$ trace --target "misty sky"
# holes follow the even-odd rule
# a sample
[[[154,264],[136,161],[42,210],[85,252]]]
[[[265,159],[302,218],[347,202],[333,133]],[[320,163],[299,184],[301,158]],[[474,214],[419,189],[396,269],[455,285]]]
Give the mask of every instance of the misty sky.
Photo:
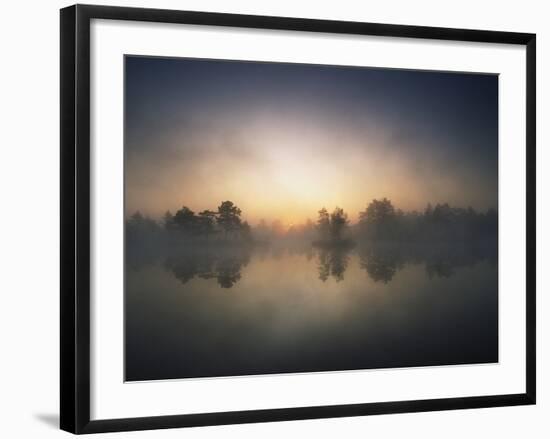
[[[140,211],[158,219],[167,209],[174,212],[185,204],[196,212],[206,209],[216,209],[222,200],[232,200],[243,210],[243,217],[254,224],[260,219],[279,219],[288,224],[315,218],[320,207],[343,207],[353,221],[373,198],[386,197],[403,210],[424,209],[427,203],[448,202],[453,205],[484,210],[498,204],[498,77],[493,75],[445,73],[314,65],[136,57],[127,55],[125,77],[125,144],[126,212]]]

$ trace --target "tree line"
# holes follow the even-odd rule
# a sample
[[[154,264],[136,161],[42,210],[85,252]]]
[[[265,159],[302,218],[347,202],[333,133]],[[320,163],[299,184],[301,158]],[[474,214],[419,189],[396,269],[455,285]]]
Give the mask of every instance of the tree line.
[[[365,240],[412,241],[443,240],[443,241],[496,238],[498,233],[498,216],[495,209],[489,209],[485,212],[478,212],[471,207],[465,208],[452,207],[447,203],[439,203],[433,206],[429,203],[423,212],[413,211],[406,212],[395,207],[388,198],[372,199],[363,211],[359,212],[359,222],[351,228],[347,213],[337,206],[330,214],[324,207],[319,211],[316,227],[322,242],[337,242],[347,239],[352,236]]]
[[[169,210],[165,213],[160,224],[153,220],[145,217],[139,212],[132,215],[127,223],[127,229],[130,233],[149,232],[157,232],[163,229],[166,231],[177,233],[188,238],[199,238],[210,239],[215,236],[228,240],[251,240],[251,228],[247,221],[243,221],[241,218],[242,211],[232,201],[224,201],[214,210],[206,210],[196,213],[188,207],[184,206],[173,214]]]
[[[498,217],[495,209],[489,209],[485,212],[479,212],[470,207],[466,208],[451,207],[448,203],[428,204],[424,211],[404,211],[395,207],[388,198],[372,199],[358,215],[358,222],[352,225],[346,212],[341,207],[336,207],[330,212],[324,207],[318,211],[318,217],[315,223],[309,220],[303,226],[295,226],[285,229],[280,221],[274,221],[270,230],[263,219],[253,229],[247,221],[242,219],[242,210],[230,200],[222,201],[216,210],[204,210],[196,213],[185,205],[173,214],[168,210],[160,223],[135,212],[126,222],[126,232],[128,238],[148,236],[150,240],[158,240],[161,234],[173,236],[177,235],[188,239],[217,242],[222,241],[240,242],[267,241],[286,237],[292,240],[308,241],[318,245],[346,245],[358,241],[378,240],[383,241],[411,241],[416,242],[496,239],[498,231]]]

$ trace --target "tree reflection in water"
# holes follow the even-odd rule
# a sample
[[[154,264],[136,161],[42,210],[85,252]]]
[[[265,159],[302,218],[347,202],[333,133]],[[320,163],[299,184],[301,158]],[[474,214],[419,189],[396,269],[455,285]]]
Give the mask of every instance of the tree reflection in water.
[[[348,266],[350,255],[350,248],[342,247],[337,247],[333,248],[318,248],[318,263],[319,279],[324,282],[328,280],[331,275],[337,282],[344,280],[344,274]]]
[[[232,246],[224,247],[212,246],[194,247],[185,251],[179,251],[166,258],[164,266],[183,284],[194,278],[207,279],[216,279],[220,288],[231,288],[241,280],[243,267],[248,264],[253,253],[261,260],[268,258],[280,259],[286,255],[302,255],[309,261],[316,256],[318,277],[323,283],[332,277],[337,282],[344,281],[346,272],[354,253],[358,259],[359,267],[365,271],[371,280],[386,284],[392,281],[398,272],[410,264],[423,264],[429,279],[451,277],[457,268],[472,266],[484,260],[496,265],[497,257],[496,246],[436,245],[369,243],[356,248],[352,245],[330,246],[310,246],[286,248],[276,247],[272,248],[249,246]]]
[[[433,244],[418,244],[370,243],[370,245],[363,246],[358,249],[361,268],[365,270],[373,281],[387,283],[391,281],[399,270],[403,269],[408,264],[424,264],[426,273],[429,278],[447,278],[452,276],[456,268],[472,266],[487,259],[495,267],[497,262],[497,246],[493,243],[485,243],[468,245],[464,244],[439,243]]]
[[[218,284],[222,288],[232,288],[241,278],[241,271],[243,267],[247,265],[250,259],[251,250],[246,246],[241,247],[221,248],[206,247],[198,248],[187,251],[182,251],[167,258],[165,262],[165,267],[174,274],[174,276],[184,284],[196,277],[203,279],[216,279]]]
[[[366,249],[361,249],[359,253],[360,261],[360,267],[366,271],[371,279],[375,282],[387,283],[391,281],[397,272],[405,266],[398,253],[390,251],[382,251],[374,246]]]
[[[430,279],[435,278],[447,278],[453,275],[456,268],[472,266],[484,260],[488,260],[491,264],[496,265],[497,254],[495,245],[457,245],[441,244],[431,245],[382,243],[378,242],[361,246],[356,250],[351,246],[322,247],[317,249],[319,279],[325,283],[331,276],[338,282],[344,280],[344,275],[349,263],[351,254],[356,251],[359,258],[359,265],[374,282],[380,282],[386,284],[392,281],[395,275],[408,264],[423,264],[427,275]]]

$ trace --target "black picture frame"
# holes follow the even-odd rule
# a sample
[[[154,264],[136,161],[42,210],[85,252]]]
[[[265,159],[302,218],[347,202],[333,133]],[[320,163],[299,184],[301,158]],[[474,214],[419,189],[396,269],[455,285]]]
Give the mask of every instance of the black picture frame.
[[[60,428],[77,434],[152,429],[337,417],[535,404],[536,396],[535,306],[536,210],[535,166],[536,124],[536,34],[352,22],[167,10],[81,5],[75,5],[60,10],[60,56],[61,214],[60,362]],[[144,417],[120,419],[90,420],[90,125],[90,23],[92,19],[122,20],[316,32],[495,43],[522,45],[526,46],[526,157],[527,161],[526,302],[526,392],[517,394],[324,406]]]

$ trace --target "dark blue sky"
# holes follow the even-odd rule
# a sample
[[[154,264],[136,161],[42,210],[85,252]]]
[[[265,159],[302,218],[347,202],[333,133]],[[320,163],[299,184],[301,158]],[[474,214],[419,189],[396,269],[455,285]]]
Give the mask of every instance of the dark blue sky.
[[[305,216],[314,216],[317,208],[337,204],[348,210],[352,218],[371,199],[385,196],[404,209],[422,209],[427,202],[443,202],[482,209],[497,206],[498,154],[498,77],[494,75],[451,73],[313,65],[126,56],[125,88],[125,134],[127,211],[140,209],[156,216],[162,211],[186,204],[197,210],[216,206],[220,200],[229,198],[246,208],[252,221],[265,217],[297,221]]]

